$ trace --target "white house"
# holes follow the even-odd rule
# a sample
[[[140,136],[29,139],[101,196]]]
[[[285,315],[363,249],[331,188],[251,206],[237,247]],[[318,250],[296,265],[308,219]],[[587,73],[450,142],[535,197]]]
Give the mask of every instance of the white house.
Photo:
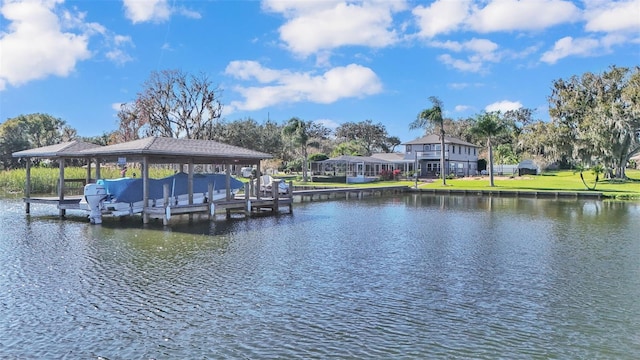
[[[420,177],[438,177],[441,172],[441,143],[440,136],[436,134],[430,134],[405,143],[405,153],[404,157],[405,161],[413,160],[414,166],[418,168]],[[475,145],[459,139],[445,136],[445,168],[447,174],[452,174],[456,176],[467,176],[478,174],[477,167],[478,155],[480,146]]]

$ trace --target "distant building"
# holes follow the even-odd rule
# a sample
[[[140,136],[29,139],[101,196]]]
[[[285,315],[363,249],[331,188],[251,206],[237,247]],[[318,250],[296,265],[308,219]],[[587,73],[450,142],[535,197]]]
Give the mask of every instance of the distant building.
[[[417,166],[420,177],[438,177],[441,172],[441,143],[440,136],[435,134],[430,134],[414,140],[404,143],[405,149],[404,160],[408,162],[413,160],[414,168]],[[463,141],[459,139],[445,136],[445,166],[446,174],[452,174],[456,176],[467,176],[476,175],[478,172],[477,166],[478,156],[480,146]]]

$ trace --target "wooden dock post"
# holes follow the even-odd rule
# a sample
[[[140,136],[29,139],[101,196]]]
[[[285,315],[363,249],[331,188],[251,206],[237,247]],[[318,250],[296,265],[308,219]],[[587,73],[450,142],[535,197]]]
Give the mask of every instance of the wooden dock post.
[[[213,198],[214,184],[212,183],[208,183],[208,193],[209,211],[208,218],[210,221],[214,214],[215,210],[215,206],[213,202]]]
[[[246,183],[245,184],[244,190],[245,192],[245,214],[247,217],[250,216],[251,212],[251,201],[250,186],[251,188],[250,182]],[[226,213],[230,214],[228,209]],[[227,216],[230,217],[230,215]]]
[[[273,212],[278,213],[279,211],[279,191],[280,179],[274,179],[273,182],[272,189],[273,205],[272,210],[273,208]]]
[[[169,184],[165,183],[164,185],[163,183],[163,195],[164,205],[163,203],[164,208],[163,225],[166,226],[168,225],[170,213],[169,196]]]
[[[288,197],[290,198],[288,204],[289,202],[289,214],[292,214],[293,210],[293,181],[289,181],[288,192]]]
[[[62,204],[64,200],[64,189],[65,191],[64,178],[65,160],[64,158],[60,158],[59,169],[59,179],[58,190],[59,204]],[[59,215],[61,218],[65,216],[66,212],[66,210],[59,207]]]
[[[30,166],[31,158],[26,158],[26,176],[25,193],[24,191],[25,199],[25,208],[26,214],[30,214],[30,203],[31,181],[31,168]]]

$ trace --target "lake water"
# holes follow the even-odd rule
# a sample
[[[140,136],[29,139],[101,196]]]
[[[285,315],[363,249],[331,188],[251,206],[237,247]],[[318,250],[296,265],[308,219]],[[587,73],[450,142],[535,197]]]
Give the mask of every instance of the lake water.
[[[128,222],[107,218],[102,226],[91,225],[73,210],[67,220],[59,220],[54,207],[32,205],[32,216],[26,216],[21,201],[0,199],[0,358],[140,359],[211,358],[255,359],[276,358],[445,358],[634,359],[640,357],[640,204],[631,202],[407,195],[390,197],[294,204],[294,214],[217,222],[177,223],[164,230],[161,225],[142,226],[140,217]]]

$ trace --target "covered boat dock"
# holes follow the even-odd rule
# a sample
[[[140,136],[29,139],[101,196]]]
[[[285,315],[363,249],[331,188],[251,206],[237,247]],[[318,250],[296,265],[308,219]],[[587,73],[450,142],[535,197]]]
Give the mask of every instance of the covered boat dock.
[[[85,184],[92,182],[92,163],[95,164],[95,178],[100,179],[100,163],[139,163],[142,172],[144,204],[149,204],[149,166],[155,164],[179,164],[182,170],[187,165],[189,199],[188,204],[173,206],[166,205],[162,208],[145,206],[142,212],[143,223],[148,223],[151,218],[162,218],[164,223],[168,222],[171,214],[189,214],[190,218],[194,213],[207,213],[211,216],[218,210],[225,210],[229,218],[231,211],[241,211],[247,214],[253,211],[270,210],[276,212],[281,207],[287,207],[292,212],[292,196],[279,196],[276,191],[272,197],[261,197],[260,191],[253,191],[251,182],[245,184],[245,197],[236,200],[227,185],[226,199],[205,204],[193,204],[193,179],[195,165],[213,165],[224,169],[228,186],[231,178],[232,166],[254,166],[259,173],[261,160],[272,158],[269,154],[229,145],[210,140],[181,139],[157,137],[150,137],[128,142],[105,146],[76,141],[13,153],[14,157],[26,158],[27,165],[25,194],[26,212],[29,213],[31,203],[45,203],[57,205],[61,216],[65,215],[65,209],[78,209],[81,196],[65,197],[65,181],[64,171],[67,161],[74,159],[85,159],[87,170]],[[58,161],[60,172],[57,198],[31,197],[30,163],[32,158],[46,158]]]

